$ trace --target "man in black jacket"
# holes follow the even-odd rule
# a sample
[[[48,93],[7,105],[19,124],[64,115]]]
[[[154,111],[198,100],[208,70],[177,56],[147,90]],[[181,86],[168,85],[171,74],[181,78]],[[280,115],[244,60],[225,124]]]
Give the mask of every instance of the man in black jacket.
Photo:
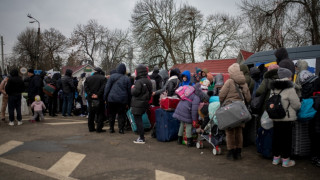
[[[103,130],[104,120],[105,119],[104,110],[105,109],[103,97],[104,92],[104,88],[107,80],[105,77],[103,72],[101,68],[98,67],[93,70],[97,71],[91,76],[87,78],[84,84],[85,92],[87,93],[87,97],[89,110],[88,124],[89,132],[93,132],[96,131],[97,133],[106,132],[106,130]],[[95,128],[94,120],[96,115],[97,117],[97,128]]]
[[[8,81],[5,89],[8,95],[8,103],[9,117],[9,121],[10,119],[9,125],[12,126],[14,125],[14,110],[16,110],[17,114],[18,125],[20,125],[22,124],[21,105],[21,98],[22,98],[21,94],[24,90],[24,83],[22,79],[18,74],[18,70],[17,69],[13,69],[10,73],[11,76]]]
[[[73,93],[75,89],[75,88],[72,76],[73,71],[69,69],[67,69],[63,78],[62,76],[61,82],[63,93],[63,100],[62,115],[65,116],[67,112],[68,116],[72,116],[71,113],[72,109],[73,97],[74,94]]]
[[[114,125],[116,116],[118,113],[118,122],[119,132],[120,134],[124,134],[125,119],[126,113],[126,107],[130,104],[131,96],[131,83],[129,77],[126,76],[126,65],[121,63],[117,68],[117,73],[112,74],[108,80],[108,81],[105,87],[104,94],[104,100],[107,101],[110,108],[110,133],[114,133]]]
[[[29,104],[32,104],[33,101],[35,101],[35,96],[38,95],[41,97],[43,97],[43,82],[40,76],[34,74],[34,70],[33,69],[29,69],[28,72],[29,81],[28,86],[28,96]]]

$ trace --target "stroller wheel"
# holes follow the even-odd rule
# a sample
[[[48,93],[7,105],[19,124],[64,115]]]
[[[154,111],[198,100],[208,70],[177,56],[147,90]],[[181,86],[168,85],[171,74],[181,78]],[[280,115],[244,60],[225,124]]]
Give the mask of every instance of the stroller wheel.
[[[214,148],[212,151],[213,155],[217,155],[217,150]]]
[[[201,142],[199,140],[196,144],[196,148],[199,149],[203,148],[201,146]]]
[[[222,152],[220,147],[216,147],[217,153],[219,156]]]

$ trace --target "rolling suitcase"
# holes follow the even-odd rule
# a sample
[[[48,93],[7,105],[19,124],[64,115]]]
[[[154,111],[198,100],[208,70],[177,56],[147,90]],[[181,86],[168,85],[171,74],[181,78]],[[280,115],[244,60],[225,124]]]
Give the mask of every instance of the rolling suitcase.
[[[309,121],[305,121],[303,122],[299,121],[295,121],[294,124],[292,132],[292,153],[293,155],[302,156],[306,156],[310,155],[311,151],[311,143],[309,135]]]
[[[156,110],[156,137],[158,141],[165,142],[169,141],[176,140],[178,136],[178,133],[180,125],[180,121],[172,117],[174,112],[166,111],[160,108]]]
[[[137,132],[137,128],[134,118],[133,114],[131,113],[131,109],[129,109],[126,114],[127,114],[127,116],[130,122],[131,126],[133,132]],[[151,126],[151,125],[148,118],[147,113],[144,113],[142,116],[143,126],[145,130],[150,130]]]
[[[272,128],[268,130],[264,129],[261,127],[258,129],[256,142],[257,152],[262,154],[262,156],[268,158],[272,158],[272,144],[273,132],[273,128]]]

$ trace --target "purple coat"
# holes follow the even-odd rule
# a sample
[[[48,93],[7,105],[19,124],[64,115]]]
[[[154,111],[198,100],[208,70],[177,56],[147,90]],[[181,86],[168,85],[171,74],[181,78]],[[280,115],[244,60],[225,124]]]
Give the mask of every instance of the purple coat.
[[[173,117],[181,121],[188,123],[192,123],[193,120],[197,120],[198,118],[198,107],[200,103],[200,98],[194,93],[188,97],[193,102],[190,102],[186,100],[181,100],[178,105],[173,115]]]

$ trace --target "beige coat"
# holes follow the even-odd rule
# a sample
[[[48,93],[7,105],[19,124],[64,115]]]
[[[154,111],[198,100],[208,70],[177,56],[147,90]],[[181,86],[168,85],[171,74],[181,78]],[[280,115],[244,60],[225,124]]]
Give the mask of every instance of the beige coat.
[[[239,85],[240,89],[241,90],[244,97],[244,100],[248,103],[250,103],[251,99],[251,95],[247,83],[246,85],[246,80],[244,74],[240,70],[239,64],[235,63],[229,67],[228,70],[228,71],[230,75],[230,79],[227,80],[223,86],[219,93],[220,104],[226,102],[227,105],[233,101],[237,101],[242,100],[237,90],[236,89],[235,83]]]
[[[286,78],[284,79],[278,79],[271,83],[271,89],[275,89],[273,90],[271,90],[270,95],[271,98],[273,92],[275,92],[277,95],[283,88],[283,90],[280,95],[281,95],[281,102],[284,109],[287,110],[288,108],[288,113],[287,113],[285,118],[281,119],[273,119],[273,121],[293,121],[297,120],[297,112],[300,108],[301,104],[298,96],[294,87],[293,83]]]

